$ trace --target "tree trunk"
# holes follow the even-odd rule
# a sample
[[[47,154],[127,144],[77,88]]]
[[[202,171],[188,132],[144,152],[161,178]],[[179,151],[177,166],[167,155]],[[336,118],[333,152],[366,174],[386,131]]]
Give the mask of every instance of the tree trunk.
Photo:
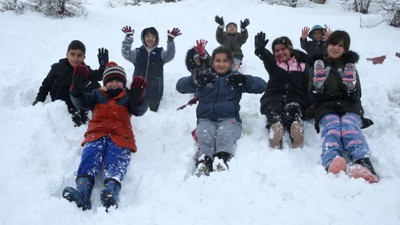
[[[400,28],[400,10],[397,10],[394,16],[394,17],[391,22],[390,25],[398,28],[399,26]]]

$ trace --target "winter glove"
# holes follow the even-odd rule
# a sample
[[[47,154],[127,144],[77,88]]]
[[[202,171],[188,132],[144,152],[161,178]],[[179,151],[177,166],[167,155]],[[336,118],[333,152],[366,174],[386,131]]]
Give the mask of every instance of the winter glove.
[[[245,85],[246,83],[247,78],[246,75],[244,75],[236,71],[231,74],[231,75],[227,77],[227,83],[228,85],[241,86]]]
[[[255,49],[265,49],[265,47],[267,44],[269,40],[265,38],[265,33],[263,32],[259,32],[255,37]]]
[[[340,67],[338,70],[342,78],[343,83],[344,83],[347,88],[348,92],[352,92],[355,90],[356,84],[356,77],[357,71],[354,64],[352,63],[348,63],[345,65],[344,72]]]
[[[174,38],[182,34],[179,29],[180,28],[173,28],[172,31],[168,30],[168,41],[170,42],[174,40]]]
[[[242,30],[246,29],[246,28],[250,23],[248,18],[247,17],[244,21],[240,21],[240,25],[241,29],[244,29]]]
[[[74,67],[74,71],[72,77],[72,83],[70,89],[70,94],[75,97],[78,97],[82,95],[84,91],[85,82],[89,80],[89,70],[87,66],[83,65],[79,65]]]
[[[203,70],[199,71],[198,75],[195,76],[195,83],[199,86],[203,87],[216,82],[217,77],[216,76],[210,69],[206,69],[208,70]]]
[[[200,39],[202,40],[196,40],[196,46],[194,47],[196,51],[199,55],[200,57],[205,58],[203,57],[207,54],[206,53],[205,47],[208,42],[206,40]]]
[[[32,103],[32,106],[34,106],[40,101],[36,100]]]
[[[121,30],[127,35],[125,36],[129,36],[132,37],[134,33],[135,30],[130,27],[132,26],[124,26]]]
[[[135,105],[139,105],[142,103],[142,99],[145,89],[147,85],[147,81],[142,77],[139,76],[135,76],[132,81],[130,91],[128,91],[129,96],[130,100],[129,101]]]
[[[321,60],[316,60],[314,64],[313,83],[314,87],[317,92],[321,91],[322,87],[323,87],[324,83],[328,76],[330,71],[330,67],[325,68],[324,62]]]
[[[215,16],[215,22],[219,24],[219,25],[223,27],[224,25],[224,21],[222,15],[221,17]]]
[[[108,50],[104,48],[99,48],[98,51],[98,55],[97,55],[100,67],[99,68],[103,70],[105,69],[107,64],[109,61],[109,59]]]

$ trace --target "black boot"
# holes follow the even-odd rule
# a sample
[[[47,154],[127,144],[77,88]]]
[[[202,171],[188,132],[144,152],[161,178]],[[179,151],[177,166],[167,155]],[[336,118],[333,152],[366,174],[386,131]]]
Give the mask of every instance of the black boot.
[[[94,183],[93,179],[92,179],[85,177],[81,177],[76,180],[76,189],[71,187],[67,187],[64,189],[62,194],[64,198],[71,202],[75,202],[78,208],[82,207],[82,211],[83,210],[91,209],[91,204],[90,199]]]
[[[101,191],[100,197],[102,204],[106,209],[107,213],[108,212],[108,208],[112,206],[118,207],[118,202],[117,204],[118,197],[121,187],[121,183],[118,181],[114,179],[110,178],[111,179],[106,179],[104,183],[104,186]]]
[[[229,162],[232,157],[232,156],[230,153],[226,152],[219,152],[215,154],[214,155],[214,160],[213,167],[215,171],[222,171],[229,170],[228,162]]]
[[[202,155],[197,161],[196,166],[196,170],[194,174],[197,176],[201,176],[204,175],[209,176],[210,172],[212,172],[212,168],[213,162],[211,157],[206,155]]]
[[[376,183],[380,180],[379,179],[375,171],[369,158],[363,158],[356,161],[350,166],[349,170],[349,174],[351,177],[358,178],[362,178],[369,182],[370,183]]]

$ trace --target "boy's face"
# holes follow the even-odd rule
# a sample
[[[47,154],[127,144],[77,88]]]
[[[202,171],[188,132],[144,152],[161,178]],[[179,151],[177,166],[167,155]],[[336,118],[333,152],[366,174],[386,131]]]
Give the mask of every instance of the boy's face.
[[[215,72],[219,75],[223,75],[227,73],[231,69],[232,63],[228,58],[226,54],[227,53],[217,53],[214,58],[212,62],[212,66]]]
[[[81,64],[84,61],[85,57],[85,53],[80,49],[71,49],[67,52],[66,56],[70,65],[74,67]]]
[[[227,26],[226,31],[227,33],[232,34],[237,33],[237,27],[233,24],[231,24]]]
[[[274,54],[277,61],[282,62],[286,62],[290,59],[290,55],[291,51],[285,45],[281,44],[276,44],[274,47]]]
[[[314,32],[313,30],[312,36],[314,41],[320,41],[322,38],[323,34],[322,30],[315,30]]]
[[[345,52],[344,45],[342,41],[335,45],[331,44],[330,43],[327,47],[327,53],[329,58],[333,59],[337,59],[341,57]]]
[[[122,82],[118,80],[112,80],[108,82],[105,85],[105,86],[107,89],[108,90],[122,89],[124,88],[123,86],[123,82]]]
[[[144,38],[145,43],[147,47],[153,47],[156,43],[156,35],[150,34],[152,33],[147,33]]]

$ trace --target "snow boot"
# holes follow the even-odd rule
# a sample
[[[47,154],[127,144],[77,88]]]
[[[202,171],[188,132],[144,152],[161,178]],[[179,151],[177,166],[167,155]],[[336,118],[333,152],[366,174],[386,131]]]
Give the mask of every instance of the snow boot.
[[[290,129],[290,134],[292,141],[292,147],[295,148],[302,148],[304,143],[304,128],[301,122],[297,121],[294,121],[291,126]]]
[[[270,129],[269,140],[269,144],[271,148],[280,149],[282,148],[282,140],[284,133],[284,129],[283,125],[279,122],[276,123],[272,124],[271,123]]]
[[[211,157],[203,154],[197,161],[196,166],[197,167],[194,174],[199,177],[203,175],[209,176],[210,172],[212,172],[212,169],[213,161]]]
[[[346,171],[346,162],[344,158],[340,156],[336,156],[331,162],[328,167],[327,170],[328,173],[337,174],[341,172],[342,171]]]
[[[76,189],[71,187],[67,187],[64,189],[62,194],[64,198],[71,202],[75,202],[78,208],[82,208],[82,210],[86,210],[91,209],[91,204],[90,199],[94,182],[92,179],[85,177],[81,177],[76,180]]]
[[[104,183],[104,186],[101,191],[100,196],[101,201],[102,205],[106,208],[106,212],[108,212],[108,208],[112,207],[110,206],[115,206],[115,208],[118,208],[118,202],[117,204],[118,197],[121,187],[121,183],[115,179],[109,178],[110,179],[106,179]]]
[[[369,158],[363,158],[356,161],[350,166],[349,171],[349,175],[354,178],[362,178],[369,182],[370,183],[376,183],[380,180],[379,179],[375,171]]]
[[[228,162],[229,162],[232,157],[233,156],[229,153],[225,152],[219,152],[215,154],[214,153],[214,158],[213,167],[215,171],[222,171],[229,170]]]

